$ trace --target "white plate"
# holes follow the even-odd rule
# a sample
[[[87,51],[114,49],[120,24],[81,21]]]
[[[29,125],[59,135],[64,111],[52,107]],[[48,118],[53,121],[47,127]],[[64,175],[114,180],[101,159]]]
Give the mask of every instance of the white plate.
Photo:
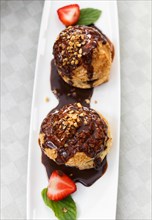
[[[31,120],[29,146],[28,175],[27,188],[27,219],[56,219],[53,213],[49,208],[45,206],[41,196],[41,190],[47,186],[48,181],[45,169],[41,162],[41,152],[37,142],[40,125],[43,119],[50,110],[57,105],[58,101],[52,93],[50,89],[50,62],[53,57],[52,54],[52,48],[55,40],[60,31],[64,29],[64,27],[59,20],[56,12],[59,7],[73,3],[78,3],[81,8],[91,7],[101,9],[103,13],[99,20],[96,22],[96,26],[100,28],[111,40],[115,47],[115,57],[112,65],[110,81],[94,89],[91,105],[91,107],[102,113],[110,123],[113,137],[113,145],[111,151],[108,156],[108,168],[104,176],[97,181],[90,187],[86,187],[78,183],[77,186],[77,192],[72,195],[77,205],[78,211],[78,219],[91,220],[100,219],[115,219],[116,211],[117,192],[118,182],[119,147],[120,109],[120,71],[119,48],[119,35],[118,28],[117,5],[116,1],[74,1],[45,1],[40,32],[36,66],[35,75],[33,98],[31,116]],[[47,103],[44,101],[45,97],[49,97],[50,101]],[[95,100],[99,100],[97,104],[94,103]]]

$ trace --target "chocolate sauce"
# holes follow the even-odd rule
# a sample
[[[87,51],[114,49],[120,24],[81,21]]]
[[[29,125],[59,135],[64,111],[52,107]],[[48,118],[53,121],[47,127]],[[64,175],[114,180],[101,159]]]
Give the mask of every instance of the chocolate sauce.
[[[90,100],[92,96],[93,92],[93,88],[89,89],[83,89],[72,87],[72,82],[71,80],[71,85],[63,81],[63,80],[58,73],[57,69],[53,59],[51,62],[51,77],[50,75],[51,89],[52,91],[59,101],[58,105],[52,110],[50,111],[52,112],[61,108],[65,105],[80,102],[83,106],[90,107]],[[105,173],[108,165],[107,166],[107,161],[106,156],[102,162],[100,158],[96,157],[94,161],[95,165],[95,168],[83,170],[79,170],[79,169],[75,167],[71,167],[64,165],[60,165],[56,163],[53,160],[49,159],[42,151],[42,162],[46,169],[47,174],[49,178],[53,170],[61,170],[66,174],[72,178],[75,182],[79,182],[86,186],[90,186]],[[106,44],[108,40],[108,42],[110,46],[112,55],[112,60],[114,56],[114,49],[113,45],[109,39],[96,27],[97,26],[92,25],[91,26],[97,29],[102,35],[102,44]],[[88,66],[89,67],[88,72],[88,79],[91,79],[93,70],[89,64],[89,57],[93,57],[90,53],[87,60],[84,61],[84,65],[86,61],[86,66]],[[91,81],[88,82],[91,83]],[[52,149],[52,144],[51,147]]]
[[[103,38],[102,39],[102,43],[103,45],[107,43],[108,42],[110,46],[112,57],[112,61],[114,58],[115,53],[114,46],[107,36],[98,28],[93,24],[90,24],[92,25],[88,25],[96,29],[102,34]]]
[[[94,68],[92,64],[93,54],[94,49],[98,47],[98,42],[102,42],[103,46],[104,45],[108,42],[109,45],[111,50],[112,58],[113,60],[114,54],[114,49],[113,45],[109,39],[95,26],[94,25],[86,26],[82,26],[76,25],[67,28],[60,33],[53,47],[53,53],[58,70],[59,74],[64,78],[66,79],[65,81],[69,84],[74,85],[73,77],[75,69],[79,67],[80,66],[85,67],[83,68],[87,70],[88,84],[91,85],[88,87],[92,87],[93,85],[92,81],[93,79]]]
[[[75,182],[79,182],[86,186],[90,186],[97,180],[106,172],[107,168],[107,162],[106,158],[105,158],[97,169],[95,169],[79,170],[78,168],[66,166],[64,165],[59,165],[52,160],[50,160],[42,151],[42,162],[46,169],[46,171],[49,179],[51,174],[54,170],[61,170],[71,178]]]
[[[57,154],[55,160],[57,164],[65,164],[71,159],[78,153],[83,153],[91,159],[83,159],[84,163],[86,163],[85,167],[90,167],[90,163],[94,165],[94,167],[99,164],[100,161],[97,159],[102,152],[107,149],[107,141],[109,140],[108,133],[108,127],[106,123],[95,110],[83,106],[79,103],[65,105],[61,108],[49,113],[42,123],[40,133],[45,135],[43,138],[43,142],[41,145],[44,151],[49,149],[51,150],[55,150]],[[76,163],[72,161],[71,166],[74,166],[73,163]]]
[[[88,80],[91,81],[92,79],[93,74],[94,70],[92,63],[93,50],[98,46],[98,42],[104,40],[104,37],[99,32],[88,26],[84,26],[76,25],[67,28],[59,34],[59,36],[56,41],[53,48],[53,52],[58,69],[58,70],[62,76],[68,76],[68,78],[72,79],[72,73],[78,66],[83,65],[86,70],[87,70]]]
[[[62,78],[59,75],[56,68],[54,61],[53,59],[51,62],[51,77],[50,75],[51,89],[52,91],[59,101],[58,105],[52,110],[50,111],[52,112],[59,109],[65,105],[71,103],[73,103],[80,102],[83,106],[90,107],[90,103],[89,102],[93,93],[93,88],[89,89],[83,89],[75,88],[71,86],[64,82]],[[66,166],[67,165],[59,165],[52,160],[50,159],[42,152],[42,162],[46,169],[47,174],[49,179],[52,172],[57,169],[62,171],[66,174],[70,176],[75,182],[79,182],[86,186],[90,186],[91,185],[105,173],[107,168],[107,162],[106,158],[101,162],[102,161],[97,161],[97,163],[95,159],[96,164],[96,168],[89,169],[85,170],[79,170],[78,168]]]
[[[55,64],[53,59],[51,62],[51,74],[50,79],[51,85],[51,89],[55,96],[58,98],[59,102],[59,103],[56,108],[51,111],[54,111],[55,109],[59,109],[64,105],[73,103],[80,102],[83,106],[90,107],[90,105],[89,103],[93,93],[93,88],[87,89],[82,89],[73,87],[66,83],[60,76],[57,71],[56,65]]]

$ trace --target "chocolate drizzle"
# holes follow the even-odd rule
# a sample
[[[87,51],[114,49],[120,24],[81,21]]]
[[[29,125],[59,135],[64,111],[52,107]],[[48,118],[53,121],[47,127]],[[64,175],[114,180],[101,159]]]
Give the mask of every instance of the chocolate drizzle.
[[[108,127],[105,121],[92,109],[83,106],[79,103],[65,105],[61,108],[50,113],[48,115],[44,120],[41,126],[41,133],[45,134],[44,139],[42,146],[43,149],[47,148],[52,149],[56,149],[57,155],[55,159],[56,163],[61,164],[65,164],[69,159],[74,157],[78,153],[82,152],[90,158],[89,160],[96,166],[96,159],[102,151],[103,152],[107,147],[108,135]],[[85,162],[88,163],[88,160]],[[97,164],[99,164],[98,160]]]
[[[105,158],[102,162],[99,167],[95,169],[79,170],[78,168],[66,166],[64,165],[59,165],[52,160],[50,160],[42,151],[42,162],[46,169],[46,170],[48,177],[49,178],[51,174],[54,170],[61,170],[66,174],[72,179],[76,182],[79,182],[86,186],[90,186],[97,180],[106,172],[108,164],[107,163],[107,159]]]
[[[70,85],[64,82],[62,78],[59,76],[54,60],[52,60],[51,63],[51,77],[50,75],[51,89],[52,91],[59,101],[58,105],[53,109],[52,109],[50,113],[52,113],[59,110],[60,109],[65,105],[78,102],[82,104],[83,106],[90,107],[90,100],[92,96],[93,92],[93,88],[89,89],[81,89],[73,87],[72,86],[72,80]],[[98,157],[94,159],[95,168],[93,168],[85,170],[79,170],[78,168],[66,166],[67,165],[58,165],[60,164],[60,159],[62,158],[58,158],[58,162],[59,164],[55,163],[54,161],[50,159],[42,152],[42,162],[46,169],[48,177],[49,178],[52,172],[56,169],[61,170],[68,175],[76,182],[81,182],[83,185],[88,186],[92,185],[92,184],[104,174],[107,168],[107,163],[106,156],[103,161]],[[87,49],[88,57],[88,58],[83,60],[84,65],[86,65],[88,69],[88,82],[92,83],[91,82],[91,81],[93,70],[90,64],[90,59],[92,56],[92,51],[88,52],[88,50]],[[107,40],[111,46],[112,58],[114,55],[114,49],[112,44],[109,40],[100,30],[94,26],[91,26],[97,29],[100,33],[102,33],[102,44],[107,44]],[[52,148],[56,147],[53,143],[48,141],[47,145],[52,149]],[[70,70],[65,68],[63,72],[65,73],[63,74],[68,74]],[[75,65],[69,68],[75,68],[75,67],[80,64],[73,64]],[[61,59],[61,55],[60,58],[58,55],[58,59]],[[85,52],[85,49],[82,51]],[[96,47],[96,45],[93,46]]]
[[[99,31],[102,35],[102,43],[103,45],[107,43],[108,42],[110,46],[112,58],[112,62],[113,61],[115,53],[114,46],[107,36],[98,28],[93,24],[91,25],[90,26],[96,29],[97,31],[98,29],[98,33]]]
[[[52,109],[50,113],[60,109],[66,104],[80,102],[83,106],[90,107],[90,100],[93,93],[93,88],[89,89],[81,89],[75,88],[71,86],[64,82],[62,78],[59,75],[57,71],[56,66],[54,63],[54,59],[51,62],[51,77],[50,75],[51,89],[52,91],[59,101],[58,106],[53,109]],[[42,162],[46,169],[48,177],[49,179],[51,172],[52,174],[53,170],[57,169],[61,170],[68,175],[76,182],[81,182],[83,185],[88,186],[92,185],[92,184],[104,174],[107,168],[107,162],[106,158],[102,161],[98,159],[94,159],[95,166],[96,168],[89,169],[85,170],[79,170],[78,168],[66,166],[67,165],[60,165],[56,163],[53,160],[49,159],[42,151]],[[50,148],[53,148],[54,146],[51,141],[50,143],[49,141]]]
[[[50,74],[51,89],[52,91],[59,101],[59,102],[58,106],[53,109],[52,111],[56,109],[59,109],[64,105],[79,102],[84,106],[89,107],[90,107],[90,100],[92,96],[93,92],[93,88],[89,89],[81,89],[73,87],[65,82],[63,80],[60,76],[57,71],[56,65],[55,64],[53,59],[51,62],[51,76]]]
[[[78,67],[82,65],[87,71],[88,81],[91,85],[91,81],[93,80],[93,76],[94,70],[92,63],[93,52],[95,48],[97,48],[99,42],[100,42],[104,45],[108,42],[112,47],[112,44],[108,38],[97,28],[93,25],[87,26],[81,26],[77,25],[75,26],[69,27],[62,31],[56,41],[53,48],[53,52],[56,65],[59,73],[62,77],[67,76],[69,80],[68,83],[72,83],[73,71]]]

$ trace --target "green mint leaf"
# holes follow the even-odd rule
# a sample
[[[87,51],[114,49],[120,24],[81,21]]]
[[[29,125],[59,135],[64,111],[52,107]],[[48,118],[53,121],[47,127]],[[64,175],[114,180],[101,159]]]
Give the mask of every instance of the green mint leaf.
[[[82,25],[88,25],[92,24],[96,22],[100,16],[102,12],[101,10],[90,8],[84,8],[86,9],[81,9],[80,12],[80,17],[77,23],[77,24]]]
[[[45,204],[54,211],[55,216],[60,220],[76,220],[76,213],[77,215],[76,205],[74,201],[71,196],[69,196],[62,200],[56,202],[51,200],[47,197],[47,188],[44,188],[41,193],[43,199]]]

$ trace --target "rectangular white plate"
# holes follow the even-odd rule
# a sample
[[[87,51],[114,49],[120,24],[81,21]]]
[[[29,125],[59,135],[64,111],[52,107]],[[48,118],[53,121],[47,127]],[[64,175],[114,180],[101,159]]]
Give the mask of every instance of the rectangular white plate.
[[[37,140],[41,123],[43,119],[51,109],[57,105],[58,101],[52,93],[50,89],[50,62],[53,57],[52,54],[52,50],[53,44],[57,36],[64,27],[57,17],[57,9],[62,6],[73,3],[78,3],[81,8],[91,7],[101,9],[102,11],[102,15],[95,25],[102,30],[111,40],[115,47],[115,54],[114,61],[112,65],[110,81],[94,89],[94,91],[91,103],[91,107],[100,112],[107,118],[111,126],[113,141],[112,149],[108,156],[108,169],[104,176],[97,181],[90,187],[86,187],[78,183],[77,186],[77,192],[72,195],[77,205],[78,211],[78,219],[88,220],[87,219],[93,220],[100,219],[115,219],[116,211],[117,192],[118,182],[119,148],[120,108],[120,70],[119,47],[118,16],[117,18],[117,5],[116,1],[72,1],[45,1],[40,32],[36,66],[35,75],[33,98],[31,116],[31,120],[29,146],[28,175],[27,188],[27,219],[56,219],[53,213],[49,208],[45,206],[41,196],[41,190],[47,186],[48,182],[45,169],[41,162],[41,152]],[[45,97],[49,97],[50,101],[48,102],[44,101]],[[98,100],[97,104],[95,104],[94,100]]]

